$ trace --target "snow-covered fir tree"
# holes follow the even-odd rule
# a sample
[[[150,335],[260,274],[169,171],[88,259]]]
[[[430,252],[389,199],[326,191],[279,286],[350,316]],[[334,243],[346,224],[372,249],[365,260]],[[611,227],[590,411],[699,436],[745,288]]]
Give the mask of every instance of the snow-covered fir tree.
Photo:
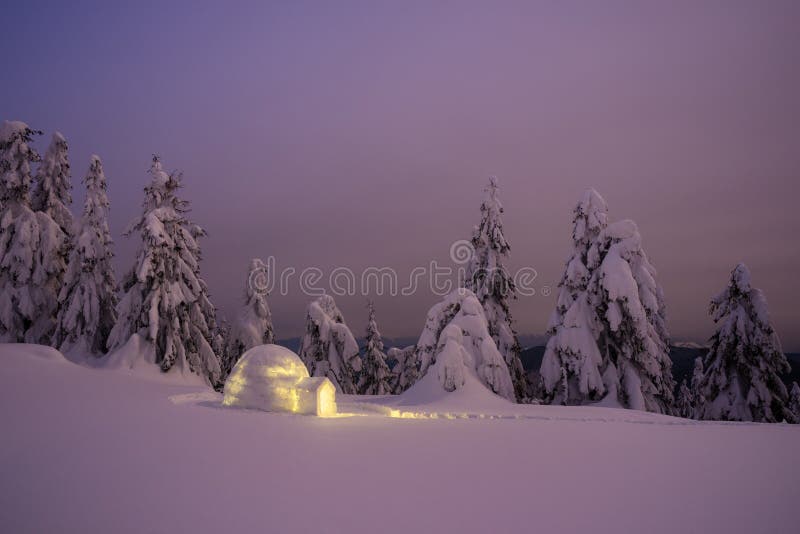
[[[469,289],[459,288],[431,308],[427,315],[425,327],[416,345],[416,349],[411,357],[407,358],[401,378],[401,390],[409,389],[425,381],[431,383],[434,377],[443,391],[451,392],[477,382],[490,391],[513,402],[515,398],[515,392],[508,368],[488,329],[488,322],[483,308],[476,296]]]
[[[573,250],[562,278],[558,300],[549,328],[551,334],[540,369],[548,401],[565,404],[580,404],[604,399],[628,408],[667,413],[674,411],[674,383],[669,356],[663,294],[655,279],[656,273],[643,250],[638,230],[632,221],[622,221],[608,225],[606,204],[596,191],[588,190],[574,211],[573,232]]]
[[[642,248],[640,235],[634,221],[625,220],[611,224],[601,231],[588,256],[589,266],[593,273],[587,289],[589,304],[595,312],[601,327],[597,337],[600,353],[603,357],[603,380],[607,393],[624,407],[662,413],[673,413],[675,381],[672,375],[663,291],[656,281],[656,272]]]
[[[694,399],[691,390],[685,380],[682,380],[678,389],[678,395],[676,403],[676,414],[684,418],[693,418],[694,414]]]
[[[374,302],[368,301],[368,321],[366,331],[364,355],[358,386],[360,394],[375,395],[384,395],[392,393],[393,389],[392,381],[394,377],[387,364],[381,333],[378,329],[375,317]]]
[[[270,309],[267,300],[268,293],[260,282],[266,273],[266,266],[261,259],[255,258],[250,261],[245,289],[243,306],[231,328],[223,362],[223,373],[226,377],[242,354],[254,346],[265,344],[272,344],[274,340],[274,334]]]
[[[553,335],[562,323],[563,317],[581,293],[585,291],[591,276],[590,268],[588,264],[588,253],[602,230],[606,228],[608,223],[608,210],[606,202],[600,194],[594,189],[587,189],[573,211],[572,251],[565,265],[565,270],[559,283],[559,290],[556,307],[551,315],[548,327],[548,332]]]
[[[521,349],[513,325],[508,303],[516,297],[516,289],[512,278],[504,266],[510,247],[504,236],[502,219],[503,207],[498,197],[498,185],[496,177],[490,177],[490,182],[486,190],[486,195],[481,206],[481,219],[479,225],[475,227],[471,241],[473,250],[464,286],[475,294],[482,304],[488,323],[489,331],[505,361],[513,381],[516,401],[524,401],[530,397],[530,389],[520,357]]]
[[[201,376],[214,386],[220,386],[221,372],[218,357],[214,352],[215,310],[209,299],[207,286],[200,276],[200,248],[197,240],[205,234],[204,230],[186,219],[189,203],[177,196],[177,190],[181,185],[181,174],[164,172],[160,159],[154,156],[150,170],[152,181],[146,188],[142,215],[130,225],[126,235],[138,233],[142,240],[133,267],[122,282],[124,294],[118,306],[118,320],[109,337],[108,345],[111,350],[121,348],[134,335],[140,336],[155,347],[155,363],[165,372],[175,369],[181,372],[192,372]]]
[[[74,227],[74,219],[69,207],[72,203],[70,175],[70,167],[68,155],[68,145],[66,140],[60,132],[54,132],[51,142],[38,168],[31,204],[33,210],[45,213],[51,217],[60,227],[71,244]]]
[[[62,288],[59,295],[59,308],[55,341],[60,350],[65,351],[74,348],[93,354],[105,353],[107,339],[116,321],[117,287],[112,262],[113,254],[111,248],[113,243],[108,226],[109,203],[106,192],[107,187],[102,162],[98,156],[93,155],[85,178],[86,196],[83,213],[78,226]]]
[[[793,382],[790,390],[789,397],[789,408],[795,416],[795,422],[800,422],[800,386],[797,382]]]
[[[361,370],[362,366],[358,345],[352,333],[346,324],[343,317],[334,300],[330,295],[323,295],[310,303],[307,310],[305,334],[301,342],[299,356],[306,365],[311,376],[326,376],[332,381],[339,391],[348,394],[357,394],[358,374]]]
[[[548,325],[549,338],[540,369],[546,400],[558,404],[580,404],[586,401],[598,401],[605,393],[601,372],[603,361],[595,340],[600,327],[595,311],[590,305],[586,291],[591,275],[588,259],[589,252],[600,233],[607,225],[607,205],[603,198],[592,188],[585,192],[573,212],[572,251],[559,284],[559,291],[556,304]]]
[[[33,130],[24,123],[16,121],[5,121],[0,131],[0,339],[7,341],[49,344],[54,331],[57,299],[66,265],[65,235],[57,223],[45,212],[38,212],[31,209],[30,189],[32,180],[31,163],[39,161],[40,157],[30,145],[34,135],[42,133]]]
[[[790,368],[769,318],[766,300],[761,290],[751,287],[751,275],[745,264],[739,264],[732,270],[728,286],[710,302],[710,313],[718,328],[711,339],[711,346],[705,358],[705,370],[699,389],[703,397],[703,403],[697,406],[698,419],[769,422],[795,422],[795,415],[788,407],[788,392],[779,375],[789,372]]]

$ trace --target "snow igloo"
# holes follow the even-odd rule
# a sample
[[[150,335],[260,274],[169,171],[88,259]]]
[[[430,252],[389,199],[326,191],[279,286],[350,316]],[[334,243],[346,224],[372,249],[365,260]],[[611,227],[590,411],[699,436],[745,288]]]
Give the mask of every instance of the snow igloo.
[[[252,348],[244,353],[234,367],[224,385],[223,405],[244,408],[257,409],[265,411],[327,416],[335,415],[337,411],[335,396],[336,388],[327,377],[310,377],[307,369],[297,354],[286,348],[276,345],[261,345]]]

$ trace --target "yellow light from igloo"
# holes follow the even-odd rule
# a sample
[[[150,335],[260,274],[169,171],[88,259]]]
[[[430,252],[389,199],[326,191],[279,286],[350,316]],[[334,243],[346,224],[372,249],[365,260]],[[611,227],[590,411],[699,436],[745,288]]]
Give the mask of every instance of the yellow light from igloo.
[[[325,381],[320,387],[318,391],[318,403],[317,416],[330,417],[337,415],[337,407],[335,397],[336,390],[332,383]]]

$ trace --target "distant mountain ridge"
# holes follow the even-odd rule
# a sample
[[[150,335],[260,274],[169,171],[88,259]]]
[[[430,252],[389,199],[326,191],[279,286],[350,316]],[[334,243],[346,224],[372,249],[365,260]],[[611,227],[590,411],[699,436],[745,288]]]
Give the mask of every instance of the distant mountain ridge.
[[[704,355],[707,349],[696,343],[688,342],[686,343],[678,343],[670,347],[670,358],[673,364],[672,370],[677,386],[684,379],[690,381],[695,359]],[[523,350],[521,357],[524,368],[528,372],[538,373],[546,346],[541,345]],[[791,372],[781,377],[788,387],[794,381],[800,382],[800,353],[785,353],[791,367]]]

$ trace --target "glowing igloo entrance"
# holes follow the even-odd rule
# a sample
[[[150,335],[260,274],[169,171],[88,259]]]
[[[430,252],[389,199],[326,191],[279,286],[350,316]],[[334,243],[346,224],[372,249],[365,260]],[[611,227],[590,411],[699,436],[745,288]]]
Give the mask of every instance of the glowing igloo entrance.
[[[295,353],[279,345],[260,345],[245,352],[234,367],[224,386],[223,405],[277,412],[285,412],[323,416],[336,416],[335,388],[331,381],[324,377],[310,377],[306,367]]]

